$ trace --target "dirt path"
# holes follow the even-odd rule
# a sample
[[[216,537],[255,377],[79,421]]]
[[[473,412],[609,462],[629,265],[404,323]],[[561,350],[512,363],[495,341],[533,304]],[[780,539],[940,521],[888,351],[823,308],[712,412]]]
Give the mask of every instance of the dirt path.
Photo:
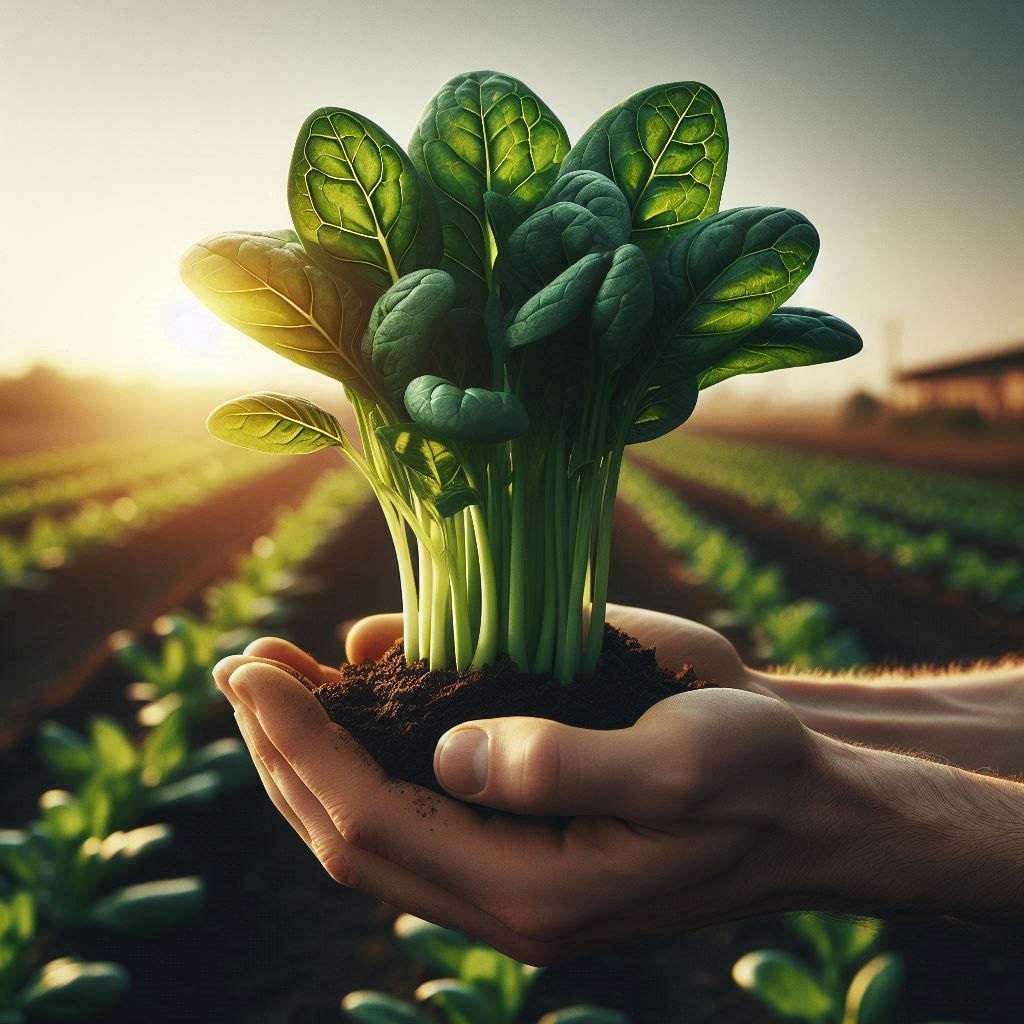
[[[271,525],[276,507],[301,500],[317,477],[332,462],[316,457],[282,461],[279,468],[234,487],[199,508],[190,508],[156,526],[130,535],[121,547],[99,547],[82,553],[72,564],[54,573],[42,590],[11,593],[0,620],[0,650],[4,651],[0,671],[0,750],[10,745],[17,734],[65,701],[96,672],[107,656],[106,638],[117,629],[146,629],[156,616],[177,606],[204,586],[230,571],[234,558]]]

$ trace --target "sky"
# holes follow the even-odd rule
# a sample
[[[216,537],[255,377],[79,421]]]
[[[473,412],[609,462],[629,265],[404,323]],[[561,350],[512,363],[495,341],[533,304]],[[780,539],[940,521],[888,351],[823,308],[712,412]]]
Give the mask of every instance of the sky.
[[[220,230],[288,227],[285,180],[294,137],[306,114],[320,105],[346,106],[366,114],[404,143],[430,96],[455,73],[487,67],[520,77],[552,106],[574,140],[598,114],[644,86],[676,80],[703,80],[722,97],[732,141],[723,207],[757,204],[794,206],[815,222],[823,242],[818,264],[793,301],[825,309],[853,323],[865,338],[865,351],[849,363],[729,382],[737,395],[827,397],[885,384],[890,359],[910,367],[1024,340],[1024,129],[1024,79],[1018,62],[1024,37],[1024,4],[989,0],[866,0],[853,4],[775,0],[628,0],[519,0],[514,4],[411,0],[388,2],[219,0],[0,0],[0,214],[7,241],[0,251],[0,373],[19,372],[40,360],[67,370],[225,387],[226,396],[257,387],[300,390],[308,375],[213,319],[178,281],[178,260],[191,243]]]

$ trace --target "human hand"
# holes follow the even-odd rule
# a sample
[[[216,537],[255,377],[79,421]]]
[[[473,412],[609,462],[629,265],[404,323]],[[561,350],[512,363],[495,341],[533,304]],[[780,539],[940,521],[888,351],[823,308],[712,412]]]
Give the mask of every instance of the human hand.
[[[459,801],[389,778],[343,729],[332,722],[295,673],[321,683],[335,671],[281,640],[265,639],[218,665],[214,676],[232,704],[270,798],[336,880],[487,943],[526,963],[546,964],[602,946],[774,908],[811,905],[814,860],[826,860],[818,813],[827,778],[815,739],[784,705],[767,697],[728,689],[709,689],[675,696],[654,706],[629,730],[589,731],[531,718],[492,719],[460,726],[443,736],[434,759],[439,780]],[[394,622],[365,620],[348,637],[349,656],[379,652],[394,640]],[[470,804],[480,804],[523,815],[482,818]],[[470,738],[486,739],[483,757],[470,750]],[[483,768],[483,786],[472,783],[474,767]]]

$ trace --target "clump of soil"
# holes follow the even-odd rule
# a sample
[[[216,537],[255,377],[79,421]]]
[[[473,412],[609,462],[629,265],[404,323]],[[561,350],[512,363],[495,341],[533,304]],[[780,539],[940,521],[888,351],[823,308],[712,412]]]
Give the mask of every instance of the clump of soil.
[[[606,626],[603,651],[594,673],[566,686],[549,674],[521,673],[507,656],[482,669],[461,673],[451,670],[430,671],[425,660],[407,666],[400,641],[375,662],[341,665],[341,679],[313,690],[332,720],[340,724],[369,752],[390,776],[442,792],[434,777],[433,758],[437,741],[447,730],[466,721],[509,716],[540,717],[587,729],[615,729],[629,727],[653,705],[667,697],[702,686],[690,666],[675,674],[658,665],[654,648],[643,648],[637,640],[610,626]]]

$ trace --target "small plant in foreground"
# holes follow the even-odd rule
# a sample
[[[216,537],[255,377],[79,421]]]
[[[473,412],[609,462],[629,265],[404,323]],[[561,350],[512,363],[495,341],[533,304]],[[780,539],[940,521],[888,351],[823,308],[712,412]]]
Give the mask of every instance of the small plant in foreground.
[[[337,446],[366,478],[380,503],[396,550],[403,596],[405,657],[429,660],[431,668],[483,666],[505,653],[524,671],[552,672],[566,682],[596,666],[603,630],[584,628],[586,608],[603,624],[616,487],[625,446],[661,436],[689,418],[701,390],[735,375],[842,359],[860,350],[860,338],[845,322],[817,310],[783,306],[810,273],[818,250],[817,232],[799,212],[768,206],[719,211],[728,150],[724,113],[718,95],[700,83],[680,82],[645,89],[603,114],[573,147],[555,115],[526,85],[506,75],[484,71],[455,76],[427,105],[407,152],[379,126],[353,111],[326,106],[309,115],[298,136],[287,183],[293,230],[217,235],[190,249],[183,261],[183,279],[217,314],[274,351],[339,381],[355,410],[361,445],[353,445],[334,416],[301,399],[263,392],[223,404],[208,419],[215,436],[259,451],[302,454]]]
[[[524,965],[489,947],[475,943],[458,933],[407,914],[401,914],[395,923],[395,932],[412,956],[427,967],[446,972],[449,976],[428,981],[419,986],[415,994],[416,1001],[437,1010],[448,1024],[514,1024],[525,996],[539,969]],[[429,1024],[434,1018],[414,1004],[381,992],[362,990],[347,994],[342,1002],[342,1009],[353,1024]],[[537,1024],[628,1024],[628,1018],[620,1012],[590,1005],[576,1005],[545,1014]]]

